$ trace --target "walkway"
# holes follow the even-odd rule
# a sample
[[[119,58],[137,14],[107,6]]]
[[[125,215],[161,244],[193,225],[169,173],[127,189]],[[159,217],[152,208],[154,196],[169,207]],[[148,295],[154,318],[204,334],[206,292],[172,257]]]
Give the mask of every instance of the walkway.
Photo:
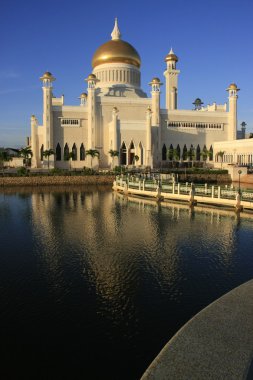
[[[131,194],[137,196],[156,198],[158,200],[168,200],[188,202],[192,205],[201,204],[217,205],[224,207],[232,207],[241,212],[244,209],[253,210],[253,190],[242,190],[240,195],[237,189],[226,186],[220,187],[222,186],[207,185],[184,183],[178,183],[165,181],[161,182],[156,180],[142,180],[137,177],[123,178],[119,176],[114,182],[113,187],[114,190],[127,194]]]
[[[171,340],[167,344],[151,364],[140,380],[190,380],[207,379],[223,380],[227,379],[232,380],[249,380],[253,378],[253,327],[253,279],[228,293],[204,309],[183,326]]]

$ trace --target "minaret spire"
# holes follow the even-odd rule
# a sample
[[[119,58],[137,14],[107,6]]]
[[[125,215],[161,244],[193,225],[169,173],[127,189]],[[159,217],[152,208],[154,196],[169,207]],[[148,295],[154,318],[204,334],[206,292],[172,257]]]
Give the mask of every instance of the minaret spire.
[[[121,34],[118,26],[118,21],[116,17],[115,19],[115,23],[114,28],[111,34],[112,40],[117,40],[121,38]]]

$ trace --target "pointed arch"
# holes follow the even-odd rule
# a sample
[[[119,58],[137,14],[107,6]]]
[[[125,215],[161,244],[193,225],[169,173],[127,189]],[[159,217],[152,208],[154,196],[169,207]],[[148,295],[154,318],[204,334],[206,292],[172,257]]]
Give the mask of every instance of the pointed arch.
[[[196,160],[199,161],[200,159],[200,147],[198,143],[196,151]]]
[[[64,147],[64,160],[67,161],[69,160],[69,147],[67,143],[66,143]]]
[[[58,143],[56,147],[56,161],[61,161],[61,147],[59,143]]]
[[[128,164],[130,165],[134,164],[135,148],[135,146],[133,140],[132,140],[129,147],[128,152]]]
[[[212,162],[213,158],[213,148],[211,144],[209,151],[210,151],[209,160],[211,160]]]
[[[181,152],[180,145],[178,144],[176,149],[177,151],[178,160],[180,160],[181,156]]]
[[[186,160],[187,158],[187,148],[186,143],[183,148],[183,151],[182,156],[183,160]]]
[[[143,165],[144,162],[143,155],[144,157],[143,152],[143,146],[141,142],[140,142],[138,146],[138,151],[139,161],[140,165]]]
[[[167,148],[165,144],[164,144],[162,148],[162,160],[165,161],[166,161],[167,157]]]
[[[173,144],[170,144],[169,150],[168,153],[168,158],[171,162],[173,159],[173,151],[174,147],[173,149]]]
[[[120,149],[120,161],[121,165],[126,165],[127,163],[127,150],[125,142],[123,140],[123,142]]]
[[[40,154],[40,160],[43,161],[44,159],[44,144],[41,145]]]
[[[83,143],[82,143],[80,147],[80,161],[84,161],[85,159],[85,149]]]
[[[72,161],[76,161],[77,159],[77,150],[75,142],[72,147]]]

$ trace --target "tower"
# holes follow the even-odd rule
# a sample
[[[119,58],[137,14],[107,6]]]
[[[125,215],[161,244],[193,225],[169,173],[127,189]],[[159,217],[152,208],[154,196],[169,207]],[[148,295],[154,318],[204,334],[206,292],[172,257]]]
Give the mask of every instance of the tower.
[[[160,148],[161,142],[161,137],[160,116],[160,88],[162,84],[159,78],[156,77],[155,76],[149,84],[151,86],[152,104],[152,141],[157,141],[157,142],[152,148],[151,147],[152,151],[153,160],[157,162],[159,161],[160,154],[161,150]]]
[[[97,81],[96,75],[92,74],[90,74],[85,80],[88,84],[88,96],[87,100],[88,112],[88,140],[87,144],[88,144],[87,148],[90,149],[95,149],[95,145],[96,132],[95,127],[96,129],[96,100],[95,87],[98,80]]]
[[[235,83],[231,83],[227,90],[229,94],[229,117],[228,136],[228,140],[235,140],[237,136],[237,102],[238,96],[237,94],[240,89],[239,89]]]
[[[56,80],[55,79],[50,72],[45,72],[44,75],[39,79],[42,81],[43,87],[42,85],[43,95],[43,140],[44,150],[54,149],[53,148],[53,128],[52,105],[52,82]]]
[[[167,110],[172,110],[177,109],[177,104],[178,82],[178,75],[180,71],[176,69],[176,64],[178,60],[178,58],[174,53],[172,49],[171,49],[167,56],[165,57],[165,61],[167,64],[167,69],[164,73],[164,75],[166,79],[166,106]]]

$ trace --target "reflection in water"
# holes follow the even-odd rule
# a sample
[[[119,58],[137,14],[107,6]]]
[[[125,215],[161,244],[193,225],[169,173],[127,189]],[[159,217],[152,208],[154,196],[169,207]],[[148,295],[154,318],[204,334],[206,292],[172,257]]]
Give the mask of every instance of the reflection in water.
[[[51,379],[74,378],[105,379],[138,379],[155,356],[170,337],[190,318],[202,308],[227,291],[253,277],[253,261],[251,253],[252,239],[252,217],[217,209],[198,207],[193,209],[178,203],[165,203],[161,205],[153,201],[127,197],[113,192],[107,188],[91,187],[84,191],[81,186],[72,188],[24,190],[25,197],[10,191],[0,194],[0,224],[6,249],[0,256],[0,287],[5,312],[0,315],[1,324],[6,326],[6,335],[1,338],[6,345],[12,338],[16,342],[10,351],[9,359],[31,357],[34,368],[39,369],[43,358],[44,368],[35,378],[47,378],[46,368],[52,368]],[[11,238],[14,230],[16,242]]]

